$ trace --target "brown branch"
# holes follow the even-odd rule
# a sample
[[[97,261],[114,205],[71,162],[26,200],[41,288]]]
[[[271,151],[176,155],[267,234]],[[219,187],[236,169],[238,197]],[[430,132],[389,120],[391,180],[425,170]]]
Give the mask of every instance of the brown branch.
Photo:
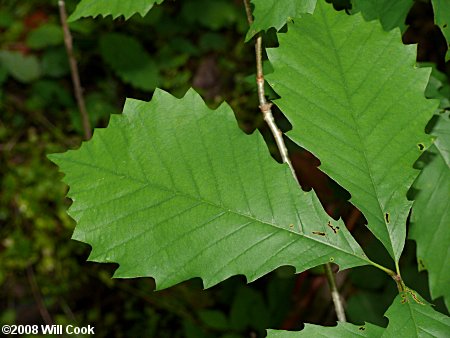
[[[67,22],[67,15],[64,0],[58,0],[59,12],[64,35],[64,40],[70,66],[72,79],[74,90],[75,95],[77,103],[81,116],[84,133],[84,138],[87,140],[92,137],[92,133],[88,115],[84,99],[82,87],[81,86],[79,73],[77,63],[74,55],[73,48],[72,38]]]
[[[41,316],[44,321],[47,325],[53,325],[53,321],[48,311],[42,298],[38,284],[37,284],[33,269],[30,265],[27,268],[27,275],[30,286],[35,300]]]
[[[326,275],[330,290],[335,309],[338,320],[342,322],[346,322],[346,317],[344,309],[340,295],[337,286],[334,272],[332,271],[331,264],[328,263],[324,265]]]
[[[259,107],[263,115],[265,121],[269,127],[274,138],[284,164],[288,164],[292,174],[297,183],[299,184],[294,168],[288,154],[287,148],[283,139],[283,135],[276,124],[271,109],[272,103],[266,102],[264,84],[265,83],[263,70],[262,57],[262,37],[259,32],[256,36],[255,44],[256,64],[256,80],[259,103]],[[250,26],[253,22],[250,5],[249,0],[243,0],[245,7],[248,21]]]
[[[262,37],[259,32],[256,36],[255,44],[256,64],[256,80],[259,103],[259,107],[263,115],[264,119],[268,125],[274,137],[281,156],[284,163],[287,163],[296,182],[299,183],[293,166],[288,154],[287,148],[284,141],[282,133],[276,124],[271,109],[272,103],[268,103],[265,97],[264,82],[265,84],[262,61]],[[339,321],[346,321],[344,309],[336,285],[335,277],[329,262],[324,265],[326,276],[330,287],[331,293],[337,316]],[[243,0],[249,24],[251,26],[254,20],[253,19],[250,6],[250,0]]]

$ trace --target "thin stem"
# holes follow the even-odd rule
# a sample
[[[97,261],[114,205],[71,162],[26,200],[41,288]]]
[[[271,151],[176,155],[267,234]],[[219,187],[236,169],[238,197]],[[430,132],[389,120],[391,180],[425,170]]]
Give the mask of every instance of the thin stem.
[[[263,115],[265,121],[269,127],[281,156],[283,163],[286,163],[290,169],[293,176],[297,183],[299,183],[291,161],[288,154],[287,148],[284,142],[283,135],[276,124],[271,109],[272,103],[266,102],[264,84],[265,83],[263,70],[262,57],[262,38],[261,34],[257,34],[255,42],[256,68],[256,80],[259,103],[259,107]],[[248,21],[250,25],[253,23],[253,19],[250,6],[249,0],[243,0],[245,7]]]
[[[333,271],[332,270],[331,265],[332,264],[328,263],[324,265],[327,279],[330,289],[331,294],[335,309],[338,320],[342,322],[346,322],[346,317],[344,309],[336,283],[335,279],[335,275]]]
[[[253,19],[252,13],[250,5],[250,2],[246,0],[243,0],[246,12],[247,18],[248,21],[250,26],[251,26],[254,20]]]
[[[77,321],[75,315],[67,303],[65,299],[61,298],[59,298],[59,302],[61,306],[61,307],[66,315],[67,316],[71,319],[73,323],[77,323]]]
[[[259,107],[263,115],[264,119],[268,125],[274,137],[283,162],[288,164],[294,178],[299,183],[294,169],[290,160],[286,146],[284,142],[282,133],[276,125],[271,109],[272,103],[267,102],[265,97],[264,82],[265,84],[262,62],[262,38],[260,32],[256,36],[255,44],[256,64],[256,79],[259,103]],[[343,307],[336,285],[335,277],[329,262],[324,265],[326,273],[337,315],[339,321],[346,321]],[[369,263],[390,275],[393,278],[397,285],[399,292],[404,292],[406,287],[401,277],[398,262],[396,262],[396,272],[393,271],[370,260],[368,260]],[[249,25],[253,23],[253,19],[250,4],[250,0],[243,0]]]
[[[396,275],[397,274],[393,271],[381,265],[370,260],[368,262],[372,265],[385,272],[392,277],[395,277]]]
[[[84,132],[84,136],[86,140],[90,139],[92,135],[91,127],[84,99],[83,92],[81,85],[79,73],[77,63],[74,55],[73,48],[72,38],[67,22],[67,15],[64,0],[58,0],[59,12],[64,35],[64,40],[70,66],[73,85],[76,99],[77,103],[80,113]]]
[[[395,266],[397,275],[400,276],[401,276],[400,272],[400,268],[398,262],[399,261],[395,261]]]
[[[38,285],[35,276],[32,266],[28,266],[27,269],[27,275],[28,279],[32,292],[33,296],[35,300],[40,314],[42,318],[47,325],[53,325],[53,321],[46,307],[44,302]]]
[[[390,275],[396,283],[399,293],[403,292],[407,289],[404,283],[400,274],[399,269],[398,263],[396,263],[396,267],[397,273],[389,269],[370,260],[368,260],[369,263],[374,266]]]
[[[294,168],[288,154],[287,148],[284,141],[282,133],[276,124],[271,109],[272,103],[268,103],[265,97],[263,65],[262,62],[262,36],[258,32],[255,42],[256,66],[256,80],[259,103],[259,107],[263,115],[265,121],[269,127],[274,138],[281,156],[284,163],[287,163],[295,180],[299,184]],[[329,284],[337,316],[339,321],[346,321],[344,309],[339,293],[336,287],[336,283],[334,274],[332,271],[330,263],[326,263],[325,267],[327,279]],[[249,0],[243,0],[249,25],[253,24],[253,19]]]

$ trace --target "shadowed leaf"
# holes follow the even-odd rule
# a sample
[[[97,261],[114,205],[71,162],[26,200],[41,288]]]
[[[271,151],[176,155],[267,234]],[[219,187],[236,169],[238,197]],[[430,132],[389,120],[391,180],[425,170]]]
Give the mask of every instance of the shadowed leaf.
[[[450,292],[449,288],[450,282],[450,234],[449,229],[450,217],[450,125],[449,112],[440,115],[438,121],[433,130],[432,134],[437,136],[435,143],[427,152],[430,161],[423,169],[413,186],[418,192],[415,198],[411,219],[410,238],[415,240],[417,244],[417,256],[420,270],[427,270],[429,275],[430,291],[433,299],[443,296],[448,309],[450,305]]]

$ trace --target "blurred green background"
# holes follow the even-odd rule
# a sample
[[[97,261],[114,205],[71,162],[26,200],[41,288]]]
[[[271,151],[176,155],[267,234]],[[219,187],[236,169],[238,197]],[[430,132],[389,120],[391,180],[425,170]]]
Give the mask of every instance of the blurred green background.
[[[334,325],[335,318],[325,279],[320,268],[295,275],[290,267],[284,267],[248,285],[241,276],[234,277],[208,290],[203,290],[201,280],[192,280],[163,291],[155,292],[153,279],[112,280],[114,265],[85,262],[91,248],[70,239],[75,224],[66,213],[71,201],[65,198],[66,188],[56,167],[47,160],[46,154],[77,148],[82,141],[83,132],[73,90],[56,0],[0,1],[0,324],[54,324],[93,325],[98,337],[263,337],[265,328],[301,329],[305,322]],[[129,20],[105,18],[83,19],[70,24],[90,121],[93,127],[106,127],[110,114],[120,113],[126,96],[149,101],[156,86],[180,97],[191,86],[197,89],[212,108],[225,100],[233,107],[242,130],[249,133],[257,129],[265,135],[269,148],[277,158],[270,136],[259,115],[254,83],[254,52],[252,43],[243,44],[248,25],[241,0],[167,0],[160,6],[155,6],[144,19],[136,15]],[[379,262],[388,261],[384,251],[363,227],[364,219],[347,201],[349,194],[317,170],[318,161],[309,153],[291,144],[290,148],[304,190],[315,189],[328,212],[335,217],[341,216],[358,239]],[[387,324],[383,315],[396,293],[395,285],[382,272],[366,267],[338,273],[338,281],[346,303],[349,320],[355,323],[366,321],[381,325]],[[409,14],[404,39],[406,43],[419,43],[418,61],[431,62],[441,71],[437,90],[448,85],[449,66],[444,63],[445,42],[433,23],[433,14],[428,2],[418,1]],[[428,288],[426,274],[417,272],[414,243],[409,242],[402,262],[406,283],[426,296]],[[277,46],[277,40],[273,30],[264,35],[266,46]],[[279,111],[275,114],[284,130],[290,127]],[[68,13],[74,11],[77,1],[66,1]],[[348,1],[334,1],[338,10],[348,6]],[[445,313],[442,303],[437,301],[437,308]]]

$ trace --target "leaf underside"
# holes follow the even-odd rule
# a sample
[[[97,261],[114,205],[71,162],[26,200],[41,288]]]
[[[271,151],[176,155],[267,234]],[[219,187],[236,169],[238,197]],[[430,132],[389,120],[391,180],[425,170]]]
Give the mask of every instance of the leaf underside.
[[[380,327],[367,323],[363,326],[359,326],[352,324],[339,322],[337,326],[333,327],[325,327],[317,325],[306,324],[302,331],[296,332],[268,330],[268,338],[321,337],[326,338],[331,337],[335,338],[362,337],[378,338],[383,337],[389,338],[394,337],[447,337],[450,330],[450,318],[434,310],[432,306],[425,304],[420,296],[415,292],[411,290],[397,296],[385,314],[389,321],[387,328]]]
[[[290,0],[251,0],[255,7],[253,13],[254,21],[246,35],[246,41],[250,40],[255,35],[259,32],[267,30],[273,27],[278,31],[280,29],[292,18],[297,18],[306,13],[313,13],[317,0],[298,0],[294,1]]]
[[[100,37],[100,51],[103,59],[125,83],[131,84],[133,87],[144,90],[149,91],[153,90],[157,87],[159,80],[158,68],[156,63],[136,38],[124,34],[116,33],[109,33]]]
[[[95,17],[99,15],[103,17],[110,15],[115,19],[122,15],[124,16],[126,20],[136,13],[140,14],[141,16],[145,16],[154,5],[162,3],[165,0],[135,0],[131,1],[117,0],[81,0],[78,4],[74,12],[69,16],[69,21],[74,21],[84,17]]]
[[[378,22],[365,22],[360,14],[349,16],[342,12],[337,12],[329,5],[319,2],[313,15],[306,15],[288,26],[288,33],[279,35],[280,48],[267,50],[275,72],[267,76],[268,82],[282,99],[274,101],[295,127],[287,134],[296,142],[316,155],[321,161],[321,169],[349,191],[352,196],[351,200],[364,214],[368,222],[368,227],[383,244],[397,262],[404,246],[406,231],[405,223],[411,204],[405,195],[419,172],[411,167],[430,139],[424,132],[424,127],[436,108],[437,102],[425,99],[423,93],[429,78],[430,69],[415,69],[415,46],[403,46],[399,30],[385,32]]]
[[[430,162],[425,166],[414,184],[414,188],[418,191],[414,204],[411,217],[411,225],[409,237],[417,242],[417,256],[420,270],[428,270],[431,295],[434,299],[443,295],[447,308],[450,308],[450,292],[449,288],[450,282],[450,234],[449,230],[450,218],[450,122],[449,113],[447,112],[440,116],[438,121],[432,132],[437,138],[434,145],[429,148],[426,155]]]
[[[74,202],[68,213],[78,222],[72,238],[92,245],[90,260],[101,262],[115,262],[119,264],[115,277],[154,276],[158,289],[164,288],[194,277],[201,277],[206,288],[234,275],[243,274],[249,282],[282,265],[292,265],[299,271],[333,260],[343,268],[367,264],[367,258],[341,221],[337,222],[327,216],[313,192],[303,193],[295,182],[288,168],[273,161],[260,134],[247,136],[240,131],[230,107],[223,103],[215,112],[208,109],[198,94],[191,90],[180,100],[158,89],[149,103],[127,99],[123,115],[112,115],[108,129],[97,129],[91,141],[85,143],[77,150],[49,156],[66,175],[64,180],[70,187],[68,195]]]
[[[331,327],[309,324],[305,324],[305,328],[299,332],[271,330],[267,330],[267,338],[291,338],[302,337],[327,338],[331,337],[336,338],[348,338],[371,337],[380,337],[383,333],[384,329],[375,325],[368,323],[364,325],[356,325],[344,322],[338,322],[337,326]]]

